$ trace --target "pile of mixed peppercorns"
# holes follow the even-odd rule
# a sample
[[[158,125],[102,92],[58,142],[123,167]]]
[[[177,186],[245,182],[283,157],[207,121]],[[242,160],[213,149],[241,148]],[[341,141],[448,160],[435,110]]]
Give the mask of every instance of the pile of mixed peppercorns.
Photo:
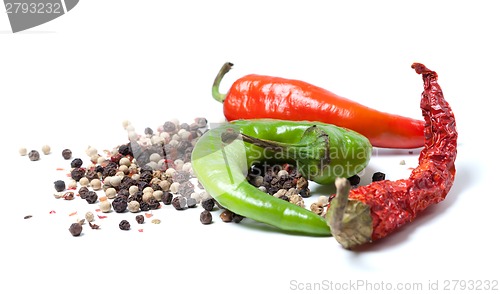
[[[198,138],[208,130],[207,120],[203,118],[196,118],[192,124],[180,123],[176,120],[168,121],[154,131],[150,128],[146,128],[143,135],[137,134],[134,127],[127,121],[123,123],[123,127],[128,133],[129,142],[117,146],[101,155],[94,147],[88,147],[86,151],[91,163],[85,167],[82,158],[71,159],[68,185],[64,180],[54,181],[55,197],[70,200],[66,190],[78,190],[76,195],[90,204],[97,204],[100,211],[105,213],[113,211],[117,213],[132,212],[145,212],[161,208],[162,204],[171,205],[177,210],[182,210],[197,207],[200,203],[204,210],[200,215],[200,222],[204,224],[212,223],[212,212],[218,204],[203,188],[196,180],[191,165],[191,153]],[[80,231],[73,228],[80,228],[82,223],[72,224],[70,231],[75,236],[80,235]],[[122,220],[118,227],[123,230],[130,230],[130,224],[127,220]],[[89,211],[85,216],[92,228],[93,215]],[[140,215],[135,218],[139,224],[144,222],[144,217]],[[69,150],[65,150],[62,155],[66,159],[70,159]],[[221,215],[223,222],[227,220],[224,211]],[[105,194],[101,197],[98,193]]]

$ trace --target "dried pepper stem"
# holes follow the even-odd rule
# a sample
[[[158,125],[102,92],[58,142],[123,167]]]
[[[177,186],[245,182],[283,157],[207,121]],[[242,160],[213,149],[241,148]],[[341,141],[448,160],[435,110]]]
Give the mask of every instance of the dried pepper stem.
[[[369,185],[356,188],[349,192],[347,206],[344,210],[340,208],[344,202],[345,192],[338,195],[331,201],[327,217],[332,233],[344,247],[349,248],[385,237],[402,225],[411,221],[422,211],[431,205],[444,200],[453,184],[455,176],[455,161],[457,153],[457,133],[454,114],[444,98],[442,91],[437,81],[438,74],[419,63],[415,63],[411,66],[417,73],[422,75],[424,88],[420,105],[425,122],[425,144],[419,156],[419,164],[412,172],[409,178],[395,181],[386,180],[374,182]],[[357,228],[364,228],[367,213],[371,216],[372,238],[366,238],[364,229],[352,230],[353,225],[349,226],[344,225],[346,218],[358,223]],[[366,205],[370,211],[361,213],[352,219],[347,213],[350,205],[354,207],[361,204]]]

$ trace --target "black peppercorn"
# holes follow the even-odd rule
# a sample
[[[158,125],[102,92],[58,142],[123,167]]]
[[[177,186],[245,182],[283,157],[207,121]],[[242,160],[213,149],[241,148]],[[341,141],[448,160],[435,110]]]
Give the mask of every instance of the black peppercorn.
[[[92,191],[87,191],[89,192],[85,193],[85,200],[89,203],[87,204],[92,204],[96,202],[98,197],[96,192]]]
[[[360,177],[358,175],[354,175],[348,178],[349,183],[350,181],[351,186],[355,186],[359,184],[360,182]]]
[[[166,205],[170,205],[172,203],[173,195],[172,193],[168,192],[164,192],[161,199],[164,204]]]
[[[122,220],[119,224],[119,228],[122,230],[129,230],[130,228],[130,223],[126,220]]]
[[[385,180],[385,174],[381,172],[375,172],[372,177],[372,182],[380,181]]]
[[[201,212],[200,216],[200,220],[202,224],[208,224],[212,223],[212,215],[210,211],[205,210]]]
[[[87,194],[89,191],[89,189],[88,188],[84,186],[79,189],[78,193],[81,199],[85,199],[87,198]]]
[[[197,203],[196,199],[189,197],[191,198],[187,198],[186,203],[188,208],[195,208],[197,204]]]
[[[145,219],[143,215],[137,215],[136,218],[135,218],[138,224],[143,224]]]
[[[58,180],[54,182],[54,187],[57,192],[61,192],[65,190],[66,189],[66,185],[64,181],[60,180]]]
[[[154,209],[159,209],[161,207],[160,203],[157,199],[153,198],[151,198],[147,201],[147,205],[149,206],[149,209],[156,210]]]
[[[86,170],[85,169],[80,167],[81,168],[74,168],[71,172],[71,178],[78,182],[79,180],[85,176],[86,172]]]
[[[233,214],[233,218],[232,221],[236,223],[237,223],[241,222],[244,218],[244,217],[238,214]]]
[[[205,210],[212,211],[215,205],[215,202],[213,198],[208,198],[210,199],[203,200],[201,203],[202,206]]]
[[[182,210],[186,208],[187,202],[185,197],[179,196],[173,197],[172,204],[176,210]]]
[[[179,194],[187,198],[188,197],[194,192],[194,185],[189,181],[188,181],[181,183],[179,186]]]
[[[72,151],[69,149],[64,149],[62,152],[62,157],[66,160],[70,159],[72,156]]]
[[[163,128],[165,132],[167,132],[171,133],[176,131],[176,125],[172,122],[168,121],[164,123]]]
[[[71,168],[80,168],[83,164],[83,163],[82,159],[78,158],[76,158],[72,160],[70,164]]]
[[[143,211],[149,211],[150,209],[150,207],[148,203],[144,202],[140,202],[140,210]]]
[[[79,236],[81,233],[83,228],[81,224],[79,223],[72,223],[70,226],[69,230],[72,235],[75,236]]]
[[[40,155],[38,151],[34,150],[31,150],[28,155],[29,159],[32,161],[38,161],[40,159]]]
[[[113,209],[118,213],[122,213],[126,211],[128,205],[126,197],[121,196],[115,198],[112,203]]]
[[[144,134],[147,135],[153,135],[154,132],[153,132],[152,128],[148,127],[146,127],[144,131]]]

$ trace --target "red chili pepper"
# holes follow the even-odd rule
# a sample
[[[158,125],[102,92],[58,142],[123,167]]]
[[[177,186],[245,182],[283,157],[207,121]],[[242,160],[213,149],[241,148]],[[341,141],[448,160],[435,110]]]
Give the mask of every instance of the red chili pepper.
[[[332,233],[343,246],[348,248],[385,237],[402,225],[415,219],[418,213],[430,206],[444,200],[453,184],[455,176],[455,161],[457,153],[457,134],[454,113],[445,100],[441,89],[437,81],[438,75],[421,64],[415,62],[412,66],[418,74],[422,74],[424,87],[420,104],[425,121],[425,144],[419,156],[419,164],[412,172],[409,178],[396,181],[385,180],[372,183],[349,191],[349,181],[340,178],[337,183],[337,195],[331,202],[327,216]]]
[[[218,88],[223,77],[231,68],[233,64],[225,63],[215,79],[212,89],[212,94],[215,99],[223,103],[224,115],[228,121],[240,119],[268,118],[297,121],[301,120],[312,121],[318,121],[335,125],[353,130],[367,137],[374,147],[397,148],[413,148],[422,147],[424,143],[424,122],[419,120],[379,111],[337,95],[329,91],[302,81],[254,74],[245,76],[234,82],[227,94],[221,94]]]

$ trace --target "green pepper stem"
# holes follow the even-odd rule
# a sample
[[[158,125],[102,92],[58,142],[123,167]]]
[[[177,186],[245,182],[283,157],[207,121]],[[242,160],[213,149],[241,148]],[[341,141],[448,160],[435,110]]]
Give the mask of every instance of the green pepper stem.
[[[348,199],[351,186],[349,182],[346,178],[338,178],[335,183],[337,191],[334,199],[330,202],[330,206],[326,216],[327,222],[329,224],[332,234],[339,243],[345,248],[349,249],[355,246],[370,242],[373,229],[370,207],[361,201]]]
[[[212,95],[214,99],[222,103],[223,103],[225,99],[227,94],[222,94],[219,89],[221,81],[224,76],[227,72],[229,72],[233,65],[232,63],[228,62],[226,62],[221,68],[216,77],[213,83],[212,90]]]

